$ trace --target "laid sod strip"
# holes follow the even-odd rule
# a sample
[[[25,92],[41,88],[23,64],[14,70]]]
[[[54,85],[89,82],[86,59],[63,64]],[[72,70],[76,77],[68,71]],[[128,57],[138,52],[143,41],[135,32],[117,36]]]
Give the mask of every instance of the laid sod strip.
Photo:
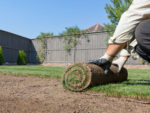
[[[64,88],[65,88],[72,91],[82,91],[88,88],[88,87],[100,85],[111,83],[118,82],[126,81],[127,79],[128,74],[126,69],[124,67],[119,74],[118,72],[117,74],[117,67],[112,65],[110,69],[110,71],[107,75],[103,73],[105,72],[104,71],[103,67],[99,67],[99,66],[93,64],[81,63],[76,63],[78,64],[71,65],[68,67],[66,69],[63,74],[62,81]]]
[[[61,76],[64,71],[65,67],[55,67],[49,66],[33,65],[27,65],[25,66],[0,66],[0,73],[8,74],[19,75],[30,75],[44,77],[48,77],[61,78]]]
[[[124,96],[136,98],[141,98],[150,99],[150,69],[128,69],[128,74],[129,72],[128,79],[128,80],[121,83],[113,83],[105,85],[100,86],[96,86],[89,89],[90,91],[103,92],[106,94],[111,95],[120,96]]]

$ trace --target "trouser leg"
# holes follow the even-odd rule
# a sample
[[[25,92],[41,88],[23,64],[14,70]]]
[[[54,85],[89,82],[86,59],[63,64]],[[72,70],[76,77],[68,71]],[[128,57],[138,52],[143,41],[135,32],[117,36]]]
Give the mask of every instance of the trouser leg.
[[[148,61],[149,63],[150,61],[150,19],[146,20],[145,20],[140,23],[137,27],[135,31],[135,37],[138,43],[136,47],[136,51],[143,59]]]

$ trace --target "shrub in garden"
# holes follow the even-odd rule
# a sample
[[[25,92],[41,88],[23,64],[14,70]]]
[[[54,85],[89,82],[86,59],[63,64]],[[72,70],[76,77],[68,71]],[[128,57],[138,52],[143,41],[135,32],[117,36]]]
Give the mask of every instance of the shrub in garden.
[[[20,65],[26,65],[26,61],[27,63],[26,58],[26,54],[23,50],[19,50],[18,55],[17,64]]]
[[[0,64],[1,66],[4,62],[4,60],[2,48],[0,45]]]

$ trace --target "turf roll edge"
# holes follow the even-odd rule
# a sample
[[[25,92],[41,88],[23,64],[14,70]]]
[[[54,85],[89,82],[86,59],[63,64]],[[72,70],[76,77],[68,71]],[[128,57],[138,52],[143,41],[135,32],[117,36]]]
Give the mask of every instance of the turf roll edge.
[[[72,91],[73,91],[77,92],[82,91],[88,88],[89,87],[100,85],[102,85],[112,83],[122,82],[127,80],[128,74],[127,70],[124,68],[123,67],[119,74],[117,71],[117,67],[113,65],[110,68],[110,70],[108,74],[104,74],[104,67],[101,67],[94,64],[82,63],[78,63],[71,65],[66,68],[63,74],[62,79],[62,83],[65,89]]]

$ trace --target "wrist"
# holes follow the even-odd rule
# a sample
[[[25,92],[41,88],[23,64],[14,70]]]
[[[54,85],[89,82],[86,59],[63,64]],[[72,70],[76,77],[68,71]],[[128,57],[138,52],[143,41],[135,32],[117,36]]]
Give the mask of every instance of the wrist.
[[[119,59],[122,61],[125,61],[130,57],[126,56],[121,56]]]

